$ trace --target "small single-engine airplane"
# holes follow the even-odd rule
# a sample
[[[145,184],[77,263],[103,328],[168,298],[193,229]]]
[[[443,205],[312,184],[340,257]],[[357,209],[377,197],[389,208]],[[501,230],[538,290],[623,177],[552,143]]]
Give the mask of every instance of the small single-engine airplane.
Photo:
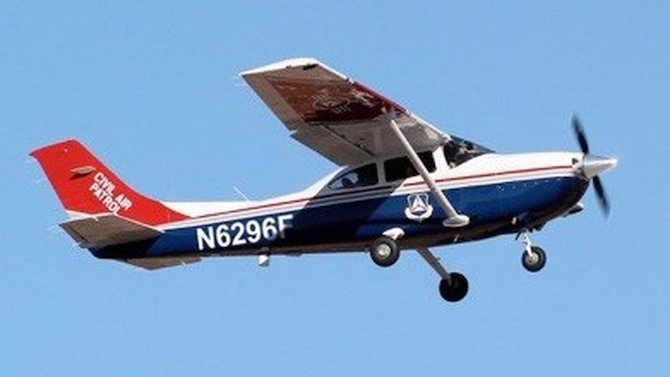
[[[461,273],[447,271],[429,248],[511,234],[521,238],[523,244],[522,265],[532,273],[541,270],[546,262],[545,251],[531,243],[529,232],[541,230],[549,221],[582,211],[580,200],[592,181],[601,206],[607,214],[610,206],[598,175],[616,165],[617,159],[592,155],[582,128],[576,116],[571,119],[582,153],[569,152],[500,154],[473,142],[442,132],[400,105],[314,59],[303,58],[283,61],[247,71],[240,74],[290,131],[292,137],[341,167],[303,191],[262,201],[210,202],[162,202],[145,196],[133,190],[76,140],[67,140],[35,150],[30,154],[38,160],[69,216],[60,226],[81,246],[98,258],[113,259],[151,270],[196,262],[208,256],[257,256],[260,266],[268,266],[271,255],[368,251],[374,263],[383,267],[391,266],[398,260],[401,250],[415,249],[440,276],[439,293],[446,301],[455,302],[464,298],[468,291],[468,281]]]

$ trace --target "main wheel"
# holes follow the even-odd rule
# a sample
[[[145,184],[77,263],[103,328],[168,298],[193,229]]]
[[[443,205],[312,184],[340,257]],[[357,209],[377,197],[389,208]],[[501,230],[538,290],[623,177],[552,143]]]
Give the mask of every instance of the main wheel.
[[[393,239],[385,236],[376,239],[372,244],[370,248],[370,255],[374,263],[381,267],[388,267],[397,262],[400,254],[397,244]]]
[[[463,299],[467,295],[469,287],[468,281],[465,276],[457,272],[453,272],[449,274],[450,279],[441,279],[439,286],[439,293],[443,299],[449,302],[457,302]]]
[[[522,255],[522,263],[524,268],[530,272],[537,272],[541,270],[545,266],[546,262],[546,254],[542,248],[536,246],[532,246],[530,254],[524,251]]]

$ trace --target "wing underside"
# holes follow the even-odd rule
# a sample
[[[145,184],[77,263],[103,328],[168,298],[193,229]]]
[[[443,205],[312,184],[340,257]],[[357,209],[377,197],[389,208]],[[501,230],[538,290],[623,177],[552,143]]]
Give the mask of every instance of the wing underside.
[[[434,149],[450,137],[408,111],[404,107],[313,59],[292,59],[244,72],[242,76],[291,132],[292,137],[339,165],[353,165],[375,158],[403,153],[403,148],[389,128],[390,119],[395,119],[401,130],[416,150]]]

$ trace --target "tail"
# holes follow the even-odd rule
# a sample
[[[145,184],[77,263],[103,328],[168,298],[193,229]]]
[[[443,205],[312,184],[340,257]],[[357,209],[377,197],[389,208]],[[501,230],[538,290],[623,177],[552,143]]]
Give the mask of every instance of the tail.
[[[75,140],[67,140],[32,151],[31,156],[37,159],[48,178],[56,193],[70,217],[83,217],[104,214],[114,214],[144,224],[153,226],[170,222],[182,220],[188,218],[184,214],[174,211],[155,199],[149,198],[137,192],[127,185],[79,142]]]

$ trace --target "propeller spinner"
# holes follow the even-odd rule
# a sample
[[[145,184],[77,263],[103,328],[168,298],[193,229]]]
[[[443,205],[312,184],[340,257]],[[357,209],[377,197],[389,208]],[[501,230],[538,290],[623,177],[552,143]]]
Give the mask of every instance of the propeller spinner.
[[[580,170],[585,179],[592,180],[599,204],[605,215],[608,216],[610,212],[610,204],[606,193],[599,175],[604,172],[617,166],[617,159],[609,157],[604,157],[590,154],[590,148],[583,128],[577,116],[573,115],[572,120],[572,124],[575,135],[581,150],[584,155],[581,163]]]

